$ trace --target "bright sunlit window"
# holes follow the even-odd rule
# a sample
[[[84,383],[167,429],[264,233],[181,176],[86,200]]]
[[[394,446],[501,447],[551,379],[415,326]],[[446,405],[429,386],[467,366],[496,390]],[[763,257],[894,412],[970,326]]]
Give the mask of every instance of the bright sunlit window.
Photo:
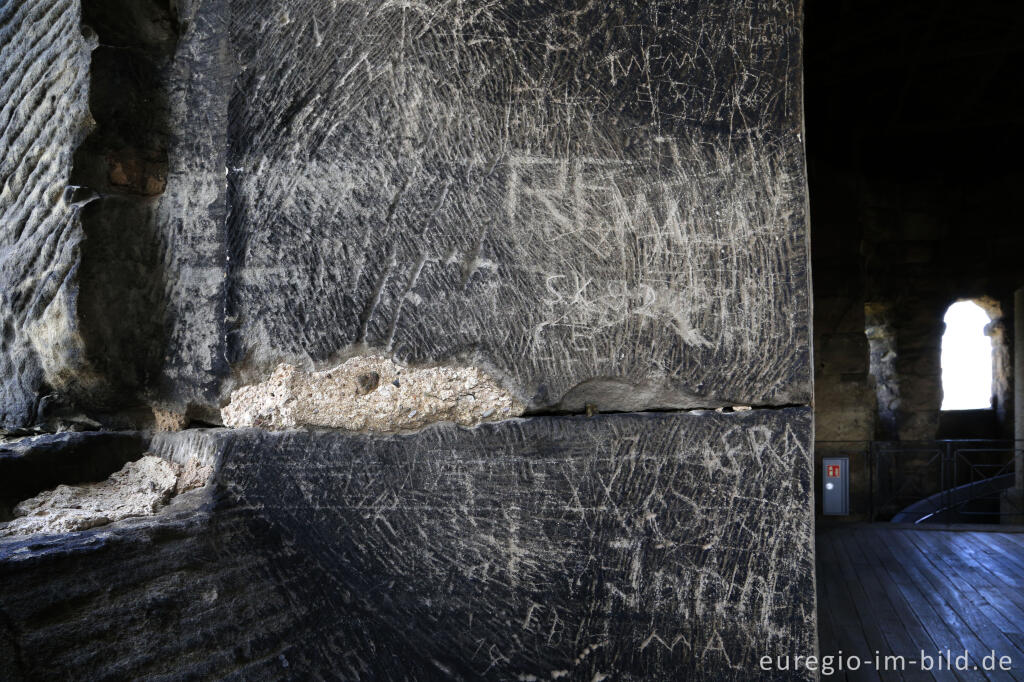
[[[991,409],[993,376],[992,341],[985,333],[985,328],[991,320],[988,314],[976,303],[969,301],[961,301],[950,306],[945,316],[946,330],[943,336],[941,357],[943,396],[942,410]]]

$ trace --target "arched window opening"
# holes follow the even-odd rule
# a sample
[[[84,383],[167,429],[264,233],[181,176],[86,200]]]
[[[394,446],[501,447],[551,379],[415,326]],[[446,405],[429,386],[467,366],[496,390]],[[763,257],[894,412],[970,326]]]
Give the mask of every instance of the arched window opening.
[[[944,318],[946,329],[942,339],[941,361],[943,394],[942,410],[959,410],[988,409],[992,407],[993,384],[993,346],[991,337],[986,334],[991,319],[984,309],[973,301],[960,301],[949,306]]]

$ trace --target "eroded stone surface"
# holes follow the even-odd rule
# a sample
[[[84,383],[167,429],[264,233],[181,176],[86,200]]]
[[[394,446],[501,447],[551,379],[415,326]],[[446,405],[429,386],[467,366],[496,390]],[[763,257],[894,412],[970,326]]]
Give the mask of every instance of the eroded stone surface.
[[[463,365],[489,368],[529,408],[626,410],[807,403],[810,396],[804,166],[801,133],[800,2],[671,1],[575,6],[467,1],[436,6],[385,1],[237,0],[140,5],[127,1],[91,4],[89,19],[103,38],[93,57],[98,134],[84,146],[78,175],[101,197],[84,214],[89,235],[80,248],[73,203],[58,198],[84,113],[86,44],[76,33],[77,3],[39,0],[3,10],[25,20],[3,25],[17,39],[4,46],[10,138],[0,139],[0,150],[16,181],[0,200],[11,267],[0,282],[0,314],[6,315],[3,423],[32,422],[43,395],[72,396],[89,411],[125,409],[145,400],[213,422],[232,387],[269,376],[281,362],[310,368],[373,347],[413,366]],[[40,83],[53,90],[62,117],[35,115],[25,92]],[[39,138],[47,173],[27,173],[37,155],[21,143]],[[128,45],[144,79],[122,58]]]
[[[218,459],[217,494],[170,520],[161,514],[54,537],[9,538],[0,543],[2,626],[16,637],[26,678],[751,679],[758,656],[814,652],[809,410],[511,419],[459,402],[466,395],[452,375],[423,381],[432,393],[386,371],[300,372],[374,347],[404,363],[489,368],[506,391],[487,398],[520,406],[640,410],[654,407],[790,404],[810,401],[803,164],[800,132],[800,2],[394,3],[386,0],[203,0],[171,3],[95,3],[107,73],[104,130],[156,138],[157,173],[128,173],[120,153],[108,168],[97,150],[116,139],[98,138],[89,162],[103,199],[90,205],[92,227],[83,249],[73,193],[59,200],[74,134],[81,132],[86,44],[77,32],[77,3],[35,0],[0,7],[3,194],[0,197],[3,424],[30,421],[52,401],[50,390],[97,410],[100,399],[150,400],[177,413],[215,421],[229,386],[270,381],[247,389],[230,406],[225,421],[284,429],[296,425],[394,431],[439,421],[505,420],[468,429],[439,424],[403,436],[259,431],[160,434],[161,450],[187,460],[196,440],[212,440],[204,466]],[[182,471],[181,482],[204,478],[200,470]],[[122,103],[145,102],[140,118]],[[81,319],[93,319],[92,335],[82,336]]]
[[[22,438],[10,443],[0,443],[0,520],[11,519],[11,511],[16,504],[46,490],[51,490],[62,484],[74,484],[104,480],[129,462],[139,458],[147,451],[147,442],[142,434],[134,432],[88,431],[46,434]]]
[[[92,380],[82,362],[82,344],[74,322],[77,291],[74,279],[82,236],[79,214],[82,202],[68,186],[74,150],[87,133],[89,55],[91,46],[80,30],[78,0],[28,0],[0,4],[0,330],[0,428],[21,427],[35,422],[48,384],[70,381],[77,371],[80,383]]]
[[[188,425],[188,419],[186,415],[173,411],[153,407],[152,409],[154,430],[160,432],[173,432],[180,431]]]
[[[245,21],[233,22],[229,40],[240,67],[230,108],[229,187],[229,359],[268,374],[285,358],[318,364],[363,343],[413,364],[464,363],[494,368],[532,409],[561,405],[577,411],[588,402],[606,410],[805,403],[810,397],[804,172],[800,139],[800,2],[786,0],[752,3],[663,0],[638,3],[398,3],[385,0],[230,0],[232,11],[261,21],[257,32]]]
[[[198,466],[183,467],[158,457],[149,455],[127,464],[103,482],[71,486],[63,485],[17,504],[14,508],[14,520],[0,525],[0,537],[44,533],[65,533],[84,530],[127,518],[154,514],[164,506],[173,495],[205,484],[210,474],[210,468]]]
[[[316,635],[303,625],[315,606],[287,604],[266,567],[280,537],[253,515],[223,510],[211,516],[211,490],[207,488],[176,496],[161,512],[69,534],[0,538],[0,601],[6,618],[0,620],[0,652],[12,654],[1,659],[0,679],[11,681],[149,678],[220,680],[234,677],[250,680],[303,680],[301,675],[291,675],[278,656],[296,663],[294,648],[286,642],[298,633],[312,641]]]
[[[387,358],[379,356],[364,356],[350,359],[338,367],[322,372],[306,372],[285,364],[280,365],[266,382],[242,388],[232,393],[231,402],[221,411],[225,425],[233,427],[254,426],[273,429],[285,429],[303,426],[338,428],[347,430],[387,432],[419,428],[432,423],[444,421],[466,426],[518,416],[523,412],[523,407],[486,374],[475,368],[467,367],[402,368]]]
[[[757,665],[760,656],[814,651],[813,531],[809,409],[754,410],[729,414],[705,413],[534,417],[484,424],[469,430],[441,424],[412,434],[367,437],[328,432],[240,430],[223,434],[220,479],[226,493],[262,515],[308,563],[303,581],[288,581],[291,603],[327,600],[346,618],[327,617],[317,639],[346,652],[331,670],[342,679],[402,679],[413,671],[418,679],[550,679],[557,670],[577,680],[765,679]],[[382,648],[402,654],[381,657]]]
[[[161,514],[63,536],[0,540],[0,601],[21,652],[26,679],[144,677],[158,666],[169,675],[195,678],[394,680],[557,679],[653,682],[683,679],[707,680],[794,679],[794,672],[763,672],[757,665],[762,655],[805,655],[815,647],[809,409],[755,410],[729,414],[707,413],[522,418],[464,428],[444,423],[411,434],[355,435],[329,431],[197,430],[161,435],[162,451],[210,451],[218,464],[213,486],[178,497]],[[205,495],[201,506],[182,518],[172,509],[192,494]]]

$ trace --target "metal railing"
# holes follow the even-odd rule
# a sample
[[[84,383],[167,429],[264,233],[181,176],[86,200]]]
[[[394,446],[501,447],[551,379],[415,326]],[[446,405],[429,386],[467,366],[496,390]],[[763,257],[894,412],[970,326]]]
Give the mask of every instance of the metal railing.
[[[1024,452],[1024,442],[1008,440],[952,439],[931,441],[817,441],[816,450],[819,457],[846,456],[851,462],[851,513],[872,521],[894,520],[908,522],[995,523],[1012,516],[1020,517],[1024,513],[1019,496],[1006,496],[1003,491],[1013,487],[1015,474],[1015,454]]]

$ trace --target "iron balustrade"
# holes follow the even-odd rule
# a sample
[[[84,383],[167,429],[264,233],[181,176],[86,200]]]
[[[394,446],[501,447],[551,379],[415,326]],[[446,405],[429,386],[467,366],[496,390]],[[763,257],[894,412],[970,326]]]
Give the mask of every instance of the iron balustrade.
[[[893,519],[915,523],[930,522],[996,522],[1006,517],[1024,515],[1020,496],[1007,496],[1002,493],[1014,486],[1016,454],[1024,452],[1024,441],[976,439],[947,439],[930,441],[816,441],[817,458],[841,456],[849,458],[851,467],[851,514],[874,521]],[[866,472],[867,487],[862,479]]]

